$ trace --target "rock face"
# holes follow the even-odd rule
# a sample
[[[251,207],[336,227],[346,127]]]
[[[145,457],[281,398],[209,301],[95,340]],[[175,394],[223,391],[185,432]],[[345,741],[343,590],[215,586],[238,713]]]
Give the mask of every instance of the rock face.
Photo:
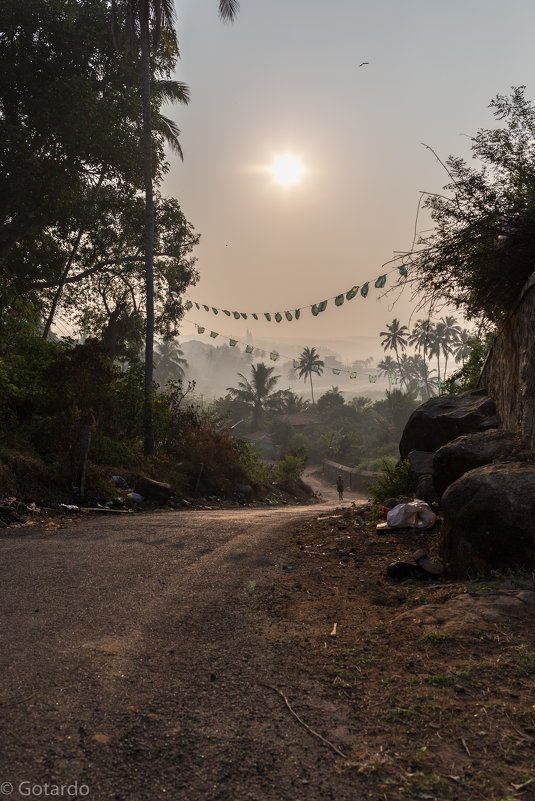
[[[146,477],[139,477],[135,483],[135,492],[143,496],[143,498],[160,503],[165,503],[170,497],[172,493],[171,487],[169,484],[156,481]]]
[[[496,429],[492,429],[487,431],[464,435],[441,447],[434,455],[432,471],[434,486],[440,498],[448,486],[470,470],[494,462],[513,458],[522,452],[518,438],[513,432]]]
[[[480,389],[470,391],[454,396],[441,396],[430,399],[413,412],[406,425],[399,446],[401,459],[407,459],[410,451],[435,451],[442,446],[462,435],[500,427],[494,401],[488,397],[486,390]]]
[[[440,556],[446,564],[449,575],[465,578],[477,575],[489,575],[493,570],[522,569],[535,571],[535,464],[531,462],[509,462],[501,464],[491,464],[471,470],[452,484],[443,495],[441,504],[444,520],[440,550]]]
[[[504,427],[514,430],[520,430],[529,447],[535,451],[535,360],[533,356],[535,349],[535,272],[523,289],[516,306],[496,337],[481,374],[479,386],[486,389],[495,400],[498,413]]]

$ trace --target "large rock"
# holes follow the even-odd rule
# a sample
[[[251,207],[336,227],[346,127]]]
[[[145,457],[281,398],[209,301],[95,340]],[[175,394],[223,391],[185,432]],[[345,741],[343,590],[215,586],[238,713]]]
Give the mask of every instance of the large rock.
[[[508,462],[500,464],[490,464],[467,472],[447,489],[442,498],[442,510],[444,517],[440,553],[450,575],[464,578],[479,575],[489,575],[493,570],[522,569],[532,572],[535,568],[535,464],[528,462]]]
[[[517,436],[513,432],[495,429],[461,436],[438,449],[433,458],[433,479],[438,495],[442,496],[447,487],[467,472],[478,467],[497,461],[501,461],[514,458],[521,453],[522,447]]]
[[[399,446],[401,458],[406,460],[410,451],[435,451],[442,446],[462,435],[500,427],[493,400],[489,398],[485,390],[478,389],[466,392],[459,395],[433,397],[416,409],[410,417],[405,427]]]

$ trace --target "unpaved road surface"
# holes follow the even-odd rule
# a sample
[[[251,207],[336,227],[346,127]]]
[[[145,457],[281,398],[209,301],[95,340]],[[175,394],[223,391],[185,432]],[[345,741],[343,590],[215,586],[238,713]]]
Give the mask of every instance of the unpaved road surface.
[[[85,518],[60,529],[34,531],[27,528],[4,533],[1,542],[2,665],[1,708],[1,792],[13,798],[58,795],[99,800],[206,799],[245,800],[355,798],[351,784],[333,770],[337,755],[299,724],[273,686],[293,698],[302,714],[311,706],[326,716],[324,736],[348,722],[337,720],[334,706],[323,711],[281,636],[269,636],[273,622],[257,599],[284,574],[291,527],[333,505],[148,514]]]

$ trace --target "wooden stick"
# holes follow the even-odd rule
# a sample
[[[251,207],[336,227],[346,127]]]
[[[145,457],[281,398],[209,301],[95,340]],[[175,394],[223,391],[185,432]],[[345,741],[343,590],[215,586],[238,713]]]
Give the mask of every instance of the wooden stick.
[[[328,746],[344,759],[348,759],[348,757],[335,745],[309,726],[306,722],[305,723],[292,708],[286,695],[278,688],[272,685],[264,684],[263,686],[267,687],[281,696],[290,712],[301,725],[311,734],[320,740]]]
[[[461,736],[461,742],[466,752],[471,759],[471,755],[465,740]]]

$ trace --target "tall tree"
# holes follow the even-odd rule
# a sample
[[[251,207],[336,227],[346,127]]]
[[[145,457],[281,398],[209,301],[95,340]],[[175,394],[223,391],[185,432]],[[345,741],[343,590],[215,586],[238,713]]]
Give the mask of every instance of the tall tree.
[[[405,351],[407,344],[408,330],[407,326],[401,324],[395,317],[391,324],[386,326],[387,330],[379,333],[382,338],[381,344],[385,352],[390,349],[395,352],[396,358],[401,376],[403,381],[403,374],[401,368],[399,351]]]
[[[246,407],[252,410],[252,414],[253,424],[256,429],[260,426],[261,419],[265,406],[273,392],[274,388],[280,377],[272,375],[275,369],[274,367],[267,367],[263,361],[251,366],[252,373],[250,382],[243,374],[238,373],[238,376],[241,380],[236,387],[226,388],[230,395]]]
[[[458,341],[461,332],[461,328],[456,318],[450,315],[440,319],[444,326],[444,337],[446,346],[443,351],[445,357],[444,374],[444,380],[447,376],[447,366],[449,357],[453,352]]]
[[[122,11],[124,26],[124,34],[129,51],[139,57],[143,114],[143,161],[145,192],[145,244],[146,318],[144,422],[144,453],[151,456],[154,452],[153,385],[154,312],[153,246],[154,234],[154,222],[152,142],[151,87],[151,50],[157,47],[162,38],[168,51],[178,55],[178,47],[175,26],[175,10],[173,0],[112,0],[113,27],[114,37],[118,43],[120,28],[119,17]],[[239,6],[236,0],[220,0],[219,13],[222,19],[232,20]]]
[[[314,399],[312,375],[314,373],[318,375],[322,374],[324,366],[324,361],[320,359],[319,355],[315,347],[309,348],[307,345],[299,356],[299,377],[304,379],[305,383],[309,377],[311,389],[312,405],[315,403]]]
[[[415,347],[419,352],[423,352],[423,356],[424,362],[427,362],[427,355],[429,347],[431,326],[431,322],[428,317],[427,319],[418,319],[412,329],[408,338],[408,344]]]
[[[389,384],[389,390],[391,387],[392,379],[400,375],[399,364],[388,354],[382,361],[378,363],[377,367],[379,374],[383,376],[387,376]]]

